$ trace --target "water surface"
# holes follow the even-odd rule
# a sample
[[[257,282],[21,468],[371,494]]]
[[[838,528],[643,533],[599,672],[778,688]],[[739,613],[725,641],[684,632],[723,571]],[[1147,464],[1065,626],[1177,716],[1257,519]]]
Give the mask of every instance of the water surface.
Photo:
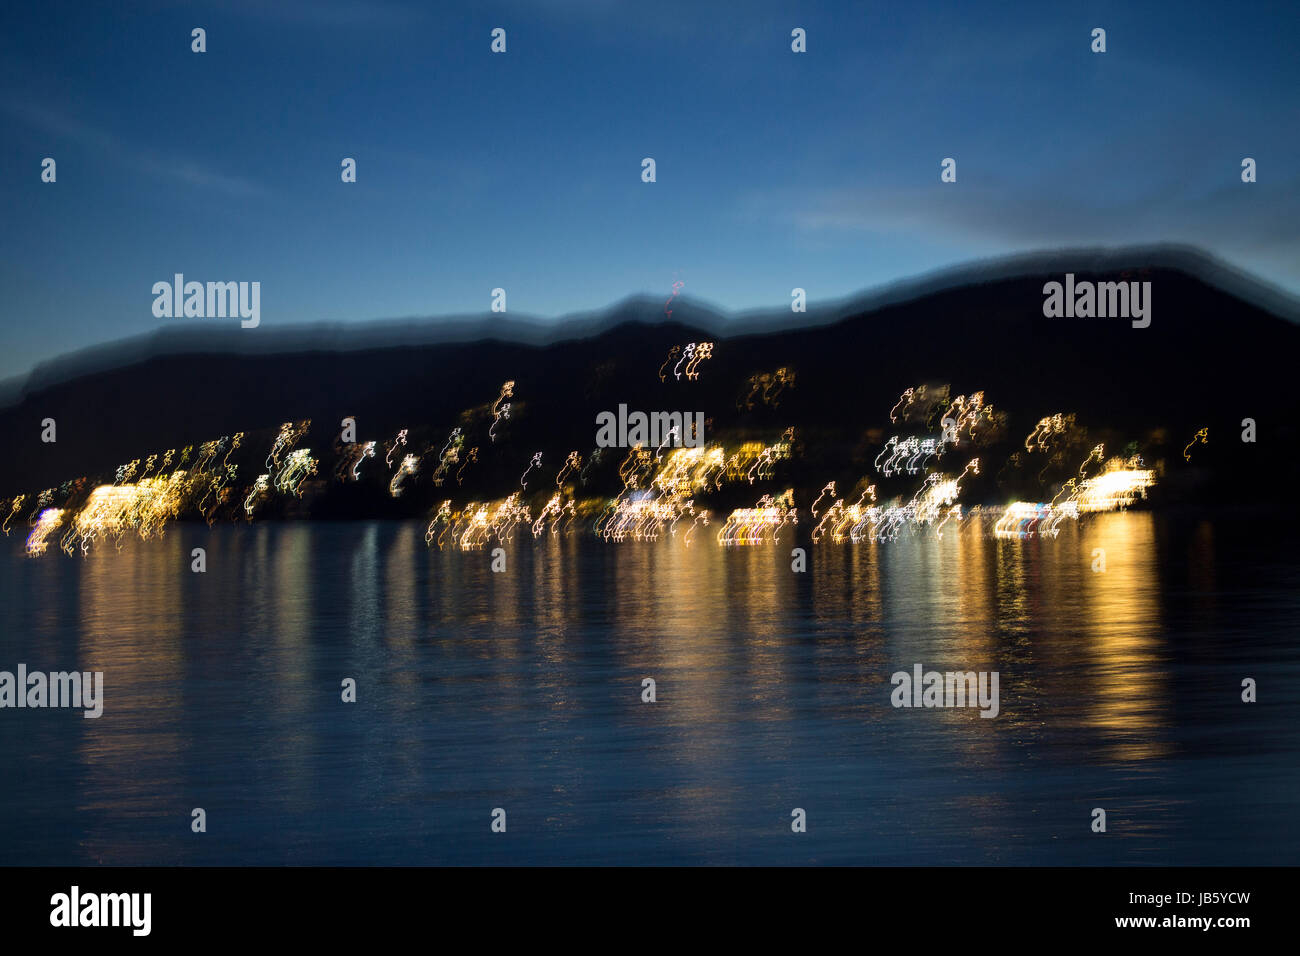
[[[83,559],[55,553],[27,560],[15,535],[0,560],[0,670],[103,670],[106,708],[98,721],[67,710],[0,710],[0,864],[836,863],[841,864],[1300,864],[1297,610],[1296,535],[1240,519],[1165,518],[1134,512],[1100,516],[1052,541],[999,541],[971,534],[809,548],[807,573],[791,573],[790,546],[723,550],[709,541],[608,544],[582,537],[514,540],[505,573],[491,573],[489,554],[428,550],[419,523],[301,523],[171,527],[162,540],[103,546]],[[893,709],[889,676],[920,662],[928,669],[999,671],[1001,714],[991,721],[970,710]],[[1241,678],[1259,681],[1259,703],[1241,703]],[[190,548],[206,548],[207,573],[190,572]],[[1091,832],[1092,808],[1108,810],[1108,832]],[[494,807],[507,810],[507,833],[489,832]],[[193,807],[207,810],[207,833],[190,832]],[[340,682],[357,680],[358,703],[342,703]],[[807,811],[808,832],[790,832],[794,807]],[[657,703],[641,702],[644,677],[657,681]],[[1095,548],[1106,550],[1106,572],[1091,571]]]

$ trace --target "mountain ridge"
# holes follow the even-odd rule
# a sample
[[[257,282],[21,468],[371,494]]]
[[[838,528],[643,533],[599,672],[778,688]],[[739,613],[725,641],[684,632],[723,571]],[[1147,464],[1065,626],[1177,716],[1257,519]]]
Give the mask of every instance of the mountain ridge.
[[[36,392],[86,376],[161,357],[194,354],[272,355],[311,351],[353,351],[478,342],[496,342],[542,346],[595,337],[627,323],[665,325],[675,321],[718,338],[792,331],[835,324],[849,318],[958,288],[1020,277],[1074,273],[1100,273],[1142,266],[1183,272],[1288,321],[1300,323],[1300,299],[1198,248],[1184,245],[1165,245],[1049,250],[976,260],[873,287],[833,300],[809,303],[807,313],[793,314],[788,307],[729,311],[683,294],[672,301],[673,319],[664,314],[666,300],[645,292],[632,294],[604,308],[565,314],[551,319],[524,313],[479,313],[341,322],[300,323],[251,331],[234,325],[213,326],[214,319],[176,322],[136,336],[75,350],[37,364],[30,372],[0,382],[0,410],[12,407]]]

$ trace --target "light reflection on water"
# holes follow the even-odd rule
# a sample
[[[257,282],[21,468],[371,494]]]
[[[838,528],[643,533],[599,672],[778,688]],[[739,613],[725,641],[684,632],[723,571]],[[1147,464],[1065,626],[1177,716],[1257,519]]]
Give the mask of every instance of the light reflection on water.
[[[709,542],[606,545],[588,538],[515,539],[506,574],[490,573],[490,554],[428,551],[417,523],[176,526],[163,540],[28,561],[12,543],[1,585],[0,669],[105,671],[105,717],[89,721],[70,711],[0,710],[0,863],[602,863],[1300,863],[1297,827],[1296,573],[1285,538],[1255,541],[1250,523],[1173,522],[1135,512],[1100,516],[1052,541],[1001,541],[969,535],[809,548],[809,572],[791,573],[789,546],[723,550]],[[928,670],[998,670],[1001,715],[990,721],[969,710],[891,708],[889,675],[919,662]],[[1241,677],[1260,680],[1260,704],[1240,703]],[[790,833],[791,808],[808,810],[809,833]],[[193,546],[207,548],[207,574],[188,571]],[[508,834],[489,833],[489,813],[507,809]],[[359,703],[340,703],[342,678],[357,679]],[[1109,833],[1092,834],[1090,811],[1107,808]],[[191,808],[207,810],[208,833],[190,833]],[[657,680],[658,703],[641,703],[641,678]],[[1106,551],[1106,573],[1090,570],[1096,548]]]

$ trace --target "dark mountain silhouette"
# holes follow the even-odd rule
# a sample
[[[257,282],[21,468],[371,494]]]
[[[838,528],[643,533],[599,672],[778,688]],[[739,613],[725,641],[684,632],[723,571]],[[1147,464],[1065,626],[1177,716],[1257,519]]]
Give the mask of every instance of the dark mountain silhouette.
[[[327,479],[342,417],[355,416],[360,440],[385,440],[409,428],[408,452],[429,454],[404,500],[388,501],[379,482],[335,496],[311,509],[316,514],[423,513],[435,500],[508,494],[536,451],[544,452],[545,488],[570,450],[588,456],[595,443],[595,416],[606,409],[701,411],[710,419],[705,438],[772,440],[794,426],[799,452],[768,486],[738,487],[723,497],[752,501],[765,490],[794,485],[802,494],[835,478],[844,491],[865,474],[892,428],[888,415],[903,389],[923,383],[951,384],[953,394],[978,391],[1008,418],[1006,440],[978,452],[983,468],[970,500],[1001,501],[1009,494],[1042,495],[1003,466],[1041,417],[1067,411],[1113,454],[1129,446],[1164,465],[1161,496],[1204,503],[1283,498],[1297,479],[1295,362],[1300,339],[1294,301],[1191,250],[1165,249],[1042,254],[962,270],[796,315],[786,310],[731,316],[678,298],[668,320],[663,299],[632,298],[604,313],[575,317],[552,327],[498,316],[440,325],[404,323],[352,329],[238,330],[169,334],[80,354],[36,369],[0,414],[11,452],[0,463],[0,495],[36,492],[82,475],[102,481],[125,461],[243,431],[248,435],[238,481],[250,483],[281,422],[312,419],[305,441],[322,460],[320,479]],[[1043,285],[1070,272],[1079,280],[1152,282],[1152,322],[1140,330],[1124,319],[1044,318]],[[433,489],[426,477],[449,431],[459,425],[482,453],[464,487]],[[777,407],[742,408],[749,378],[783,366],[796,374]],[[695,382],[658,372],[673,346],[701,340],[717,343]],[[507,379],[515,382],[511,415],[495,443],[487,441],[484,413]],[[1181,450],[1203,426],[1211,439],[1184,462]],[[41,421],[57,421],[57,443],[41,442]],[[1243,418],[1257,422],[1258,442],[1241,441]],[[589,493],[608,492],[609,468]]]

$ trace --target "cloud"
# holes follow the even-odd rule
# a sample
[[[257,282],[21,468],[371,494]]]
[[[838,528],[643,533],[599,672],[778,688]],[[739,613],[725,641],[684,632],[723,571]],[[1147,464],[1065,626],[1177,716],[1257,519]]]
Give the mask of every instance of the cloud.
[[[744,197],[741,211],[753,218],[772,218],[806,233],[861,233],[887,237],[905,236],[950,246],[966,246],[976,250],[1038,248],[1093,244],[1188,243],[1241,261],[1242,255],[1269,262],[1292,279],[1300,279],[1300,179],[1270,187],[1238,183],[1231,169],[1231,181],[1213,190],[1196,193],[1189,186],[1122,200],[1099,198],[1110,191],[1069,196],[1006,184],[939,184],[937,171],[933,185],[883,188],[844,187],[805,191],[778,191]]]
[[[0,103],[0,109],[21,122],[50,134],[70,140],[83,148],[103,154],[127,167],[152,176],[162,176],[190,186],[218,191],[234,198],[255,198],[268,196],[268,190],[252,181],[224,173],[187,158],[136,147],[126,143],[104,130],[36,105],[10,101]]]

